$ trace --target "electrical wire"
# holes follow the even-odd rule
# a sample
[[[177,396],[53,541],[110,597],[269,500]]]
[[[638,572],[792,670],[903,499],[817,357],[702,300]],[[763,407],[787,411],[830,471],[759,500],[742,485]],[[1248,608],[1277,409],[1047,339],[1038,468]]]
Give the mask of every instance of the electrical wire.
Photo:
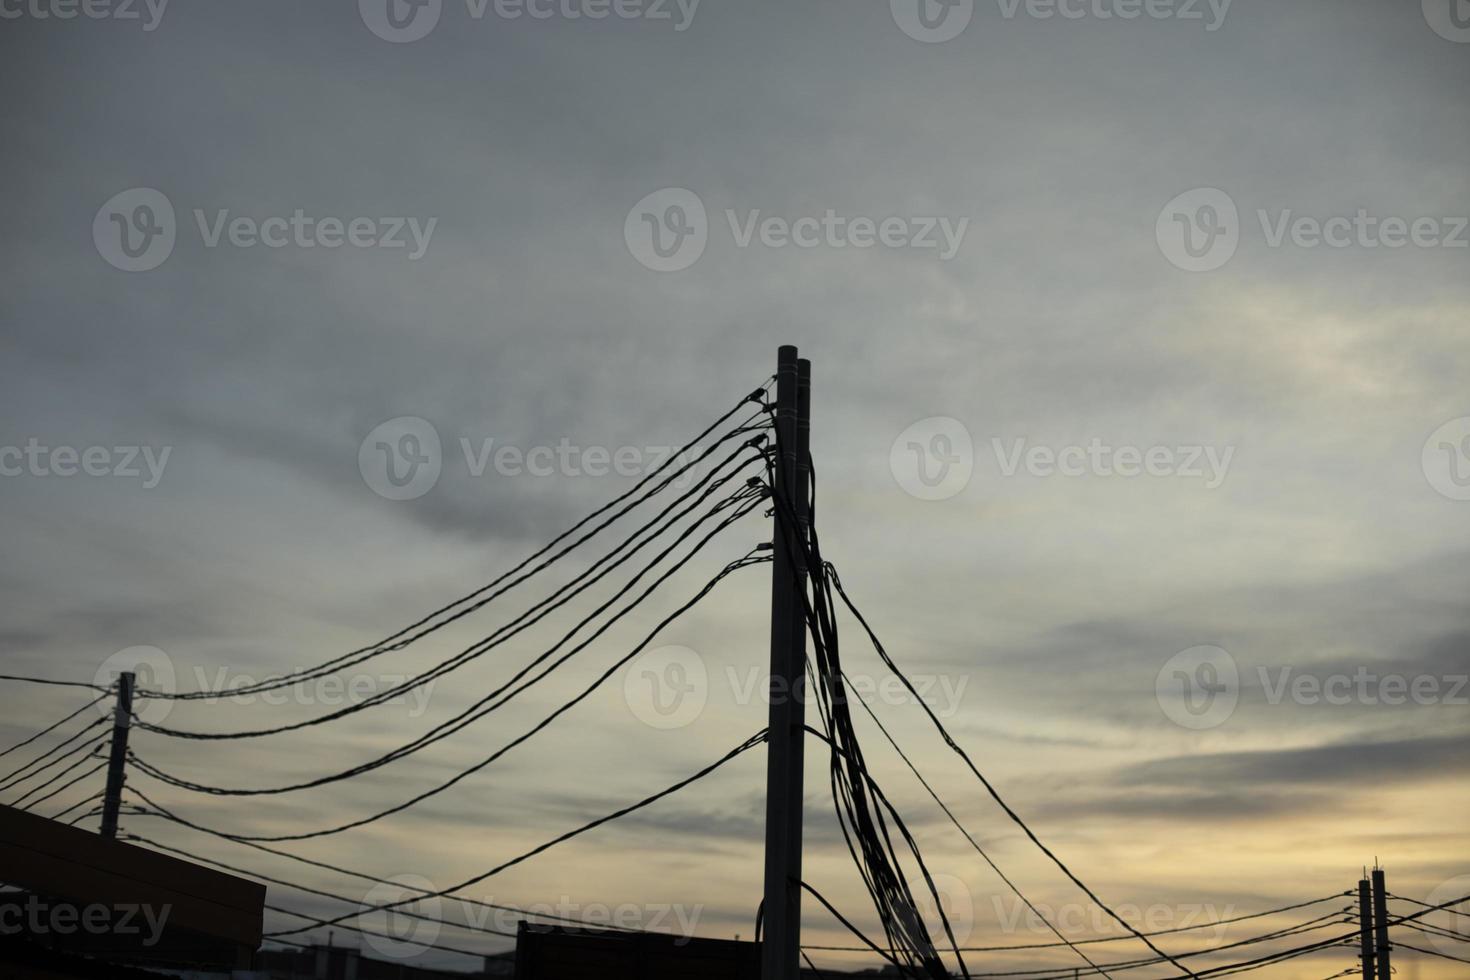
[[[28,811],[36,804],[21,805],[33,795],[52,786],[57,782],[87,763],[91,759],[96,758],[96,752],[107,741],[105,739],[89,744],[85,743],[74,750],[68,756],[85,749],[90,751],[51,777],[46,781],[34,787],[8,805]],[[54,761],[58,762],[64,760],[67,756],[63,756]]]
[[[1411,950],[1419,953],[1452,961],[1470,964],[1470,958],[1460,957],[1445,953],[1426,949],[1396,940],[1393,947]]]
[[[402,803],[357,820],[331,828],[303,833],[276,835],[228,835],[231,839],[275,842],[306,839],[334,834],[370,823],[401,811],[448,789],[462,780],[488,766],[506,753],[546,728],[562,714],[592,694],[603,682],[640,652],[659,635],[667,625],[703,599],[726,577],[738,569],[769,560],[761,557],[746,557],[730,564],[712,579],[691,599],[657,625],[640,644],[614,664],[579,694],[561,705],[536,725],[483,760],[434,787]],[[737,520],[744,512],[737,512],[730,520]]]
[[[42,730],[0,752],[1,758],[41,738],[81,714],[109,696],[110,691],[104,691],[94,699],[63,718]]]
[[[762,403],[764,389],[757,389],[734,406],[626,491],[582,519],[510,569],[485,585],[434,611],[378,642],[330,659],[314,667],[290,673],[231,691],[232,695],[261,693],[313,679],[347,666],[354,666],[384,653],[401,650],[421,638],[479,609],[506,591],[547,567],[566,553],[597,534],[635,506],[661,491],[694,462],[687,462],[669,475],[664,472],[701,440],[727,422],[748,402]],[[597,518],[643,491],[646,485],[663,475],[661,479],[642,497],[556,555],[532,569],[529,573],[506,584],[511,579]],[[218,697],[214,691],[166,692],[137,690],[136,697],[178,700],[196,700]]]
[[[153,733],[184,739],[211,740],[254,738],[294,731],[326,723],[399,698],[456,670],[525,631],[605,577],[671,528],[734,478],[740,468],[760,458],[759,452],[741,462],[737,457],[759,444],[762,437],[757,436],[738,447],[701,479],[615,547],[570,581],[508,623],[458,653],[420,674],[377,692],[369,697],[320,716],[293,723],[258,729],[223,732],[201,732],[170,728],[138,720],[138,727]],[[690,498],[695,501],[671,519],[666,515]],[[719,475],[732,462],[737,463],[733,472]],[[589,620],[584,620],[573,630],[573,634]],[[639,576],[658,562],[656,558]],[[651,528],[653,533],[638,541]],[[634,541],[637,545],[623,552]]]
[[[358,900],[295,882],[269,876],[257,871],[244,869],[218,860],[201,856],[130,833],[126,839],[186,858],[192,861],[211,865],[235,874],[247,876],[264,882],[294,889],[310,894],[350,904],[358,904]],[[410,918],[502,937],[515,938],[516,933],[467,923],[458,923],[397,908],[394,913]]]
[[[382,904],[363,909],[363,913],[397,908],[422,898],[447,896],[477,884],[559,845],[599,827],[633,813],[676,793],[711,774],[740,755],[765,742],[768,733],[763,729],[706,767],[658,792],[641,800],[568,831],[536,847],[453,886],[416,897]],[[269,937],[294,934],[305,930],[295,929],[267,933]],[[333,926],[351,916],[342,916],[319,924]]]
[[[30,769],[74,742],[81,738],[93,729],[107,722],[108,718],[100,717],[81,729],[40,756],[3,777],[0,777],[0,792],[7,791],[20,782],[30,778],[35,772],[21,774]],[[42,769],[48,768],[51,763],[47,763]]]
[[[92,769],[71,780],[50,793],[34,801],[25,809],[27,810],[54,797],[79,782],[88,778],[107,767],[109,763],[105,760]]]
[[[51,819],[59,821],[68,814],[79,807],[96,801],[105,797],[105,792],[99,792],[73,804],[60,812],[52,816]]]
[[[1344,892],[1309,901],[1297,903],[1264,911],[1192,925],[1145,932],[1150,937],[1181,933],[1222,926],[1312,906],[1352,894]],[[1134,940],[1130,935],[1113,936],[1077,939],[1066,942],[979,946],[965,946],[961,949],[966,952],[1002,952],[1060,948],[1068,946],[1109,943]],[[866,947],[810,945],[806,947],[816,951],[863,951]]]
[[[0,788],[0,790],[7,791],[23,783],[28,781],[80,752],[94,750],[99,746],[106,743],[108,739],[105,735],[103,738],[89,742],[83,742],[74,747],[68,752],[60,754],[45,765]],[[11,805],[17,805],[35,789],[24,794]],[[39,785],[49,785],[50,780]]]
[[[1186,977],[1198,978],[1196,974],[1176,962],[1112,909],[1042,842],[1026,823],[1005,801],[968,755],[950,735],[936,715],[893,661],[865,619],[842,587],[840,577],[834,567],[827,563],[830,579],[848,609],[863,627],[876,651],[885,664],[899,679],[929,717],[945,742],[966,764],[992,798],[1037,847],[1079,888],[1101,909],[1155,953],[1183,971]]]
[[[482,697],[454,717],[441,723],[427,733],[375,759],[332,775],[273,788],[229,788],[196,783],[176,777],[145,763],[139,767],[169,784],[198,792],[237,796],[276,794],[311,788],[363,774],[411,754],[448,737],[503,706],[582,651],[646,599],[699,552],[711,539],[745,513],[749,508],[733,519],[728,519],[699,541],[692,552],[663,573],[650,587],[547,669],[494,704],[485,707],[554,654],[583,628],[629,592],[644,576],[693,535],[708,520],[731,508],[736,508],[753,499],[753,491],[748,487],[717,504],[696,520],[617,592],[578,622],[555,643],[500,686]],[[716,485],[709,488],[685,513],[703,504],[720,486]]]
[[[378,877],[336,865],[312,859],[250,841],[232,841],[265,853],[295,861],[308,866],[377,884],[390,885],[427,895],[429,890],[416,887],[403,882]],[[591,925],[584,921],[543,911],[534,911],[515,906],[489,902],[462,896],[443,896],[457,903],[492,911],[513,913],[529,918],[540,918],[582,927]],[[157,816],[177,822],[170,813],[129,786],[128,790],[145,799],[152,810],[140,809],[134,811],[134,815]],[[597,927],[633,933],[638,930],[610,923]],[[228,841],[232,838],[204,828],[191,828]],[[152,841],[145,841],[156,846],[166,846]],[[220,862],[215,862],[222,867],[230,867]],[[255,874],[249,871],[240,873]]]
[[[41,685],[80,688],[101,692],[105,694],[110,692],[111,688],[93,683],[59,680],[20,675],[0,674],[0,681],[8,681]]]

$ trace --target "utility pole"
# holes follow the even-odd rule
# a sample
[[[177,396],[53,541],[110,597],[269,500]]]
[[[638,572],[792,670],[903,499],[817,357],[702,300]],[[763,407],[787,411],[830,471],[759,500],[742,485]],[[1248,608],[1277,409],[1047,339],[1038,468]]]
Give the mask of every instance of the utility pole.
[[[101,836],[107,839],[115,839],[117,828],[132,713],[132,703],[135,680],[135,672],[122,672],[118,678],[117,697],[111,741],[109,763],[103,805]]]
[[[1375,980],[1375,961],[1373,931],[1372,897],[1370,883],[1366,876],[1366,868],[1365,875],[1358,884],[1358,897],[1360,928],[1360,956],[1362,980]]]
[[[1376,866],[1372,873],[1373,899],[1376,942],[1376,967],[1378,980],[1390,980],[1391,976],[1390,949],[1388,926],[1387,897],[1384,870]]]
[[[775,516],[772,547],[772,611],[763,920],[762,980],[799,980],[805,671],[804,546],[808,513],[810,362],[798,359],[796,346],[785,345],[779,348],[776,391],[776,455],[773,480]]]

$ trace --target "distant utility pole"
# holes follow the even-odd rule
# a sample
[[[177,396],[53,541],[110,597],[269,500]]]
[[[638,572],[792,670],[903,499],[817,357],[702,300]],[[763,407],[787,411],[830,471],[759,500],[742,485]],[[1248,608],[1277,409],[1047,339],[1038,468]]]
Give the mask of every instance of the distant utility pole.
[[[770,687],[762,957],[762,980],[795,980],[799,979],[806,633],[804,594],[807,571],[804,550],[809,519],[809,451],[810,361],[798,358],[796,347],[787,345],[778,350],[775,427],[777,452],[773,471],[774,507]]]
[[[1376,980],[1373,928],[1372,896],[1370,883],[1366,876],[1360,880],[1358,887],[1358,895],[1360,930],[1360,956],[1362,980]]]
[[[132,703],[135,681],[135,672],[123,672],[118,677],[117,697],[111,741],[109,763],[103,805],[101,836],[107,839],[115,839],[116,835],[132,714]]]
[[[1385,874],[1382,868],[1375,867],[1372,873],[1373,899],[1376,941],[1377,980],[1390,980],[1391,976],[1390,949],[1388,929],[1387,895],[1385,881]]]

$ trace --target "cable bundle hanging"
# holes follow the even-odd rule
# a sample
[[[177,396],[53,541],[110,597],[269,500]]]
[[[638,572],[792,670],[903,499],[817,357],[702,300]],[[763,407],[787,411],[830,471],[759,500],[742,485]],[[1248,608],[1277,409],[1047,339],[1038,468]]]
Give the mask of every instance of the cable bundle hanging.
[[[732,419],[746,403],[763,404],[764,387],[753,391],[623,493],[585,517],[495,579],[376,642],[307,668],[231,690],[232,696],[257,694],[316,679],[403,648],[478,610],[517,585],[540,572],[673,483],[682,474],[707,456],[712,447],[694,460],[684,460],[685,455],[703,439]],[[139,689],[136,697],[182,701],[218,698],[215,691],[168,692]],[[551,553],[584,527],[620,505],[619,511],[556,553]],[[0,679],[26,680],[41,683],[69,683],[0,675]],[[724,438],[750,431],[744,422]],[[72,684],[99,689],[95,685]],[[761,413],[758,408],[751,417]]]
[[[829,746],[829,776],[839,828],[882,924],[888,952],[879,951],[907,977],[948,978],[950,974],[939,955],[902,868],[894,840],[897,833],[919,869],[962,975],[967,975],[963,957],[933,881],[917,845],[897,811],[887,801],[866,766],[853,724],[840,662],[839,637],[815,526],[815,480],[812,476],[811,527],[802,527],[789,500],[772,489],[775,517],[783,531],[775,536],[787,548],[793,540],[802,554],[789,556],[810,570],[810,588],[801,592],[803,622],[812,640],[814,658],[807,664],[816,683],[816,701],[824,730],[818,733]],[[836,910],[807,883],[802,884],[836,915]],[[800,696],[795,688],[785,696]]]

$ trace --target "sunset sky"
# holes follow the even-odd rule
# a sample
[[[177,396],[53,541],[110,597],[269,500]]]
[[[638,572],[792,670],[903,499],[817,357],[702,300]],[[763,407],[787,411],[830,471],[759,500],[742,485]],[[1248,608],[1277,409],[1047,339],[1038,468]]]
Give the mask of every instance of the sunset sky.
[[[813,359],[812,440],[822,550],[895,659],[932,694],[931,706],[1035,832],[1100,896],[1160,930],[1346,893],[1376,858],[1396,895],[1441,901],[1470,892],[1470,229],[1470,36],[1445,0],[1162,3],[1002,0],[658,4],[593,19],[596,0],[520,5],[431,0],[402,32],[377,1],[137,4],[138,19],[43,16],[48,0],[0,0],[7,279],[0,296],[1,671],[88,682],[141,655],[153,680],[186,691],[260,680],[371,644],[506,570],[634,480],[597,472],[596,453],[624,451],[638,474],[768,380],[783,342]],[[743,569],[651,644],[659,658],[619,672],[561,722],[443,795],[369,826],[284,849],[440,889],[689,775],[763,727],[771,572]],[[469,889],[486,902],[632,908],[636,925],[750,939],[761,891],[765,764],[759,749],[676,796]],[[268,834],[327,827],[407,799],[484,757],[584,688],[726,564],[771,535],[758,509],[546,684],[426,752],[351,781],[278,796],[215,799],[132,774],[129,782],[185,817],[229,832]],[[611,582],[412,699],[304,730],[242,741],[187,742],[136,731],[138,756],[185,779],[233,787],[268,787],[340,771],[418,736],[502,683],[613,592]],[[1117,934],[992,802],[915,705],[896,695],[856,622],[841,620],[846,670],[873,683],[870,704],[994,861],[1074,939]],[[859,710],[867,759],[920,843],[970,946],[1047,942]],[[429,667],[503,625],[604,552],[595,545],[441,633],[345,673],[369,693]],[[871,936],[881,934],[835,822],[822,746],[808,743],[805,875]],[[366,885],[142,816],[124,829],[191,852],[365,901]],[[202,732],[264,727],[319,716],[341,692],[316,686],[271,703],[179,703],[161,724]],[[85,702],[81,692],[0,684],[0,746],[15,742]],[[438,479],[402,492],[373,470],[377,445],[436,434]],[[701,707],[676,728],[651,724],[640,671],[683,679],[692,663]],[[1237,941],[1333,911],[1343,902],[1158,940],[1171,954]],[[1065,951],[969,954],[974,974],[1078,965]],[[1357,962],[1338,948],[1258,972],[1274,980],[1319,980]],[[1401,951],[1394,964],[1403,980],[1464,977],[1465,965]],[[847,946],[853,937],[808,901],[804,941]],[[271,901],[327,917],[349,906],[272,887]],[[510,944],[446,928],[440,942],[494,951]],[[876,966],[870,955],[820,952],[819,967]],[[1135,941],[1086,947],[1113,961],[1145,956]],[[1222,685],[1227,702],[1193,700],[1184,682]],[[1470,945],[1418,935],[1414,944],[1467,957]],[[408,961],[468,968],[465,957],[430,951]],[[1251,946],[1191,962],[1216,966],[1260,952]],[[535,470],[561,444],[580,462]]]

